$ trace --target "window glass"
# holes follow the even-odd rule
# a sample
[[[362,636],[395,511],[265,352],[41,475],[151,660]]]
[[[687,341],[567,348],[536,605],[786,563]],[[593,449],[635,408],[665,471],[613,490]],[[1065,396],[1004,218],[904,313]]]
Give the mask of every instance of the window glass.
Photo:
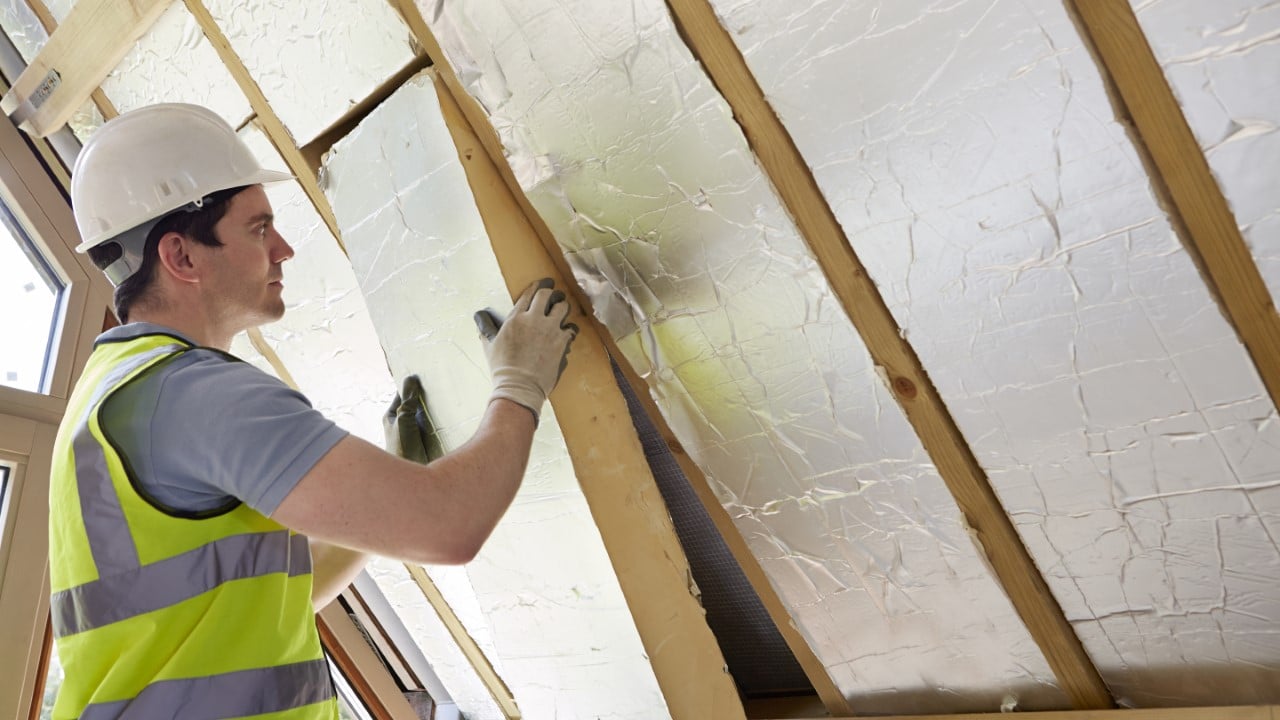
[[[373,720],[371,714],[355,690],[348,681],[340,669],[330,660],[330,668],[338,698],[340,720]]]
[[[39,718],[43,720],[51,720],[54,703],[63,680],[64,674],[57,653],[51,645],[47,650],[49,656],[48,669],[43,687]]]
[[[6,208],[0,206],[0,245],[0,307],[5,308],[6,339],[0,345],[0,384],[33,392],[41,392],[52,354],[53,332],[59,310],[59,300],[64,286]]]

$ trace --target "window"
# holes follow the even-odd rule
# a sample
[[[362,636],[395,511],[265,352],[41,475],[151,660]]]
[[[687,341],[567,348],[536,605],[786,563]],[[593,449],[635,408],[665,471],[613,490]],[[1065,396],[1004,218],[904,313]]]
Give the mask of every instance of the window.
[[[0,234],[9,236],[0,238],[0,307],[5,308],[6,324],[5,338],[0,344],[0,384],[33,392],[44,391],[46,373],[50,366],[61,297],[65,285],[54,272],[8,209],[0,204]]]
[[[49,642],[46,648],[48,666],[41,697],[39,720],[51,720],[53,708],[58,692],[63,680],[64,674],[52,642]]]
[[[358,694],[335,663],[330,659],[330,668],[338,698],[340,720],[373,720],[372,716]]]

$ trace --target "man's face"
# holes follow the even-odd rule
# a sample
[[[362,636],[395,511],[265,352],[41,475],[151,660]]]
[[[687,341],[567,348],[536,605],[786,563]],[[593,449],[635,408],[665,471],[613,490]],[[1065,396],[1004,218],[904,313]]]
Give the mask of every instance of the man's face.
[[[253,186],[233,196],[224,215],[214,227],[215,236],[223,243],[223,247],[212,249],[222,260],[215,264],[207,280],[206,290],[223,313],[250,327],[280,319],[284,312],[282,263],[293,256],[293,249],[275,229],[271,205],[262,186]]]

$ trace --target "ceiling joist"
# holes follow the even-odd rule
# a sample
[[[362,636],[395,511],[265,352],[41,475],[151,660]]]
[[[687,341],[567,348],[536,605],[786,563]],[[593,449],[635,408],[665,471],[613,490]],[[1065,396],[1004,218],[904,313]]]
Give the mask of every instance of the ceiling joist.
[[[28,4],[47,33],[51,35],[56,31],[58,24],[52,13],[42,0],[28,0]],[[104,119],[110,120],[119,114],[112,102],[101,87],[95,87],[90,95],[91,99]]]
[[[135,43],[154,23],[173,0],[81,0],[72,9],[62,24],[53,30],[48,41],[0,101],[0,107],[20,127],[33,136],[44,137],[61,128],[94,92]],[[46,10],[40,17],[47,27],[52,22]]]

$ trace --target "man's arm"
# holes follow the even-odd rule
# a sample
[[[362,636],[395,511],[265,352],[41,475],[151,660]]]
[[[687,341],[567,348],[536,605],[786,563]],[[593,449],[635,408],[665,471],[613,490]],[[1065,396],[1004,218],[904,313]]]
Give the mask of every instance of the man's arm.
[[[338,597],[354,580],[365,566],[370,558],[368,554],[309,538],[312,557],[313,573],[313,585],[312,596],[314,608],[318,612]]]
[[[357,437],[349,436],[333,447],[295,486],[272,515],[277,522],[322,542],[422,564],[463,564],[473,558],[507,509],[522,481],[535,426],[534,416],[525,408],[503,398],[491,402],[475,435],[463,446],[426,466],[398,458]]]

